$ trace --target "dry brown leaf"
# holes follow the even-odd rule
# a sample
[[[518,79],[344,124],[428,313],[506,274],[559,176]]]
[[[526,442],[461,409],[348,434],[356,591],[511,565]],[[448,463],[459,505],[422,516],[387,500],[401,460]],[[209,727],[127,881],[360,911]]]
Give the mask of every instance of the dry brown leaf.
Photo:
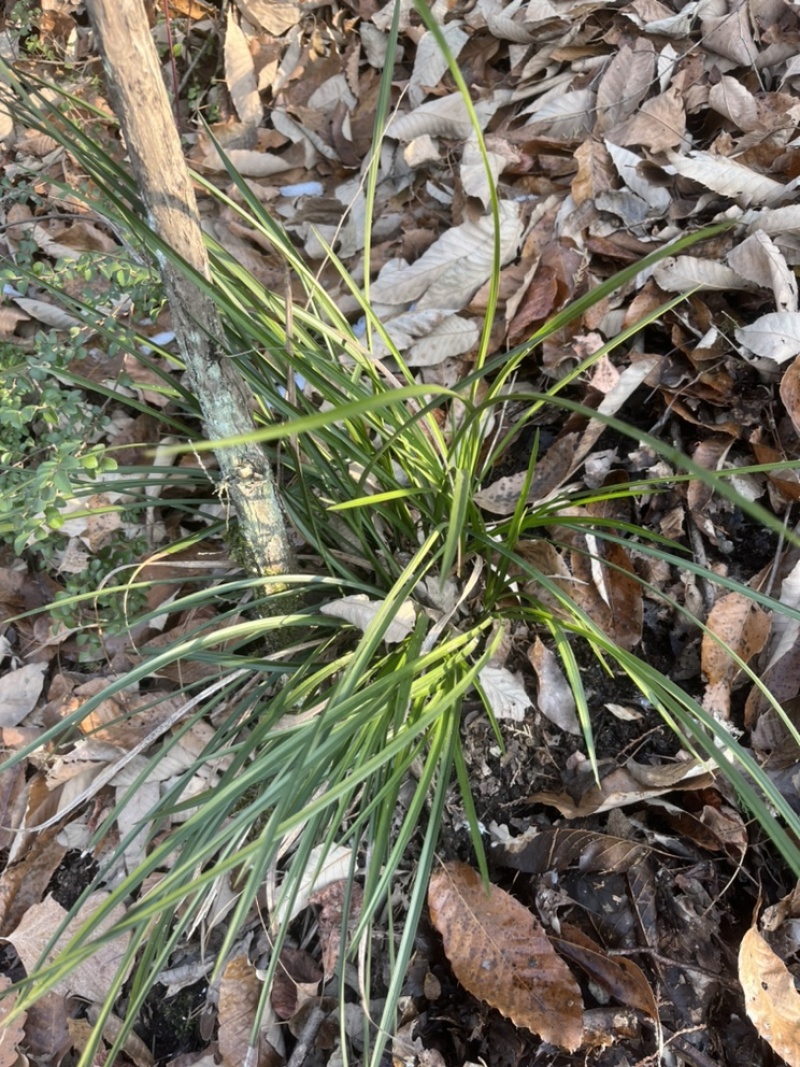
[[[798,434],[800,434],[800,357],[796,357],[784,373],[780,385],[780,395],[789,416]]]
[[[329,977],[334,973],[340,954],[343,916],[345,903],[349,899],[348,926],[352,927],[360,917],[363,901],[363,889],[359,883],[345,878],[327,885],[313,893],[309,898],[309,904],[318,909],[318,920],[319,936],[322,949],[322,960],[324,975]]]
[[[28,1010],[25,1047],[34,1063],[44,1063],[61,1064],[72,1045],[68,1027],[68,1016],[65,998],[54,993],[48,993],[38,999]]]
[[[442,936],[446,954],[457,978],[470,993],[485,1001],[519,1026],[525,1026],[549,1042],[569,1051],[576,1051],[582,1044],[582,1000],[580,990],[568,968],[556,954],[542,927],[534,915],[507,893],[493,885],[486,893],[479,873],[466,864],[454,862],[445,865],[431,877],[428,898],[432,922]]]
[[[795,986],[793,976],[756,928],[752,927],[744,934],[739,951],[739,977],[745,997],[746,1012],[762,1038],[792,1067],[800,1067],[800,995]]]
[[[635,575],[629,554],[622,545],[604,541],[588,533],[585,538],[586,548],[572,552],[571,563],[575,583],[572,589],[573,599],[600,627],[622,647],[631,650],[641,641],[643,618],[643,604],[642,587]]]
[[[562,485],[573,466],[573,458],[576,434],[567,434],[553,443],[543,457],[537,460],[526,501],[530,505],[542,500]],[[526,472],[501,478],[474,494],[474,502],[494,515],[511,515],[518,505],[520,496],[527,477]]]
[[[239,1067],[249,1061],[249,1035],[252,1028],[259,1002],[262,986],[255,969],[244,953],[231,959],[227,964],[220,983],[218,1015],[219,1020],[218,1039],[219,1051],[222,1058],[223,1067]],[[260,1062],[266,1051],[260,1046],[257,1059],[252,1062]],[[259,1033],[259,1044],[264,1040]]]
[[[643,972],[633,961],[621,956],[610,958],[600,946],[574,925],[561,922],[558,936],[551,935],[551,939],[561,952],[580,966],[586,974],[622,1004],[642,1011],[653,1019],[658,1019],[658,1010],[653,992]]]
[[[308,952],[284,945],[280,955],[280,963],[276,972],[270,999],[278,1019],[285,1021],[291,1019],[307,1002],[318,994],[320,983],[324,977],[322,969],[314,958]]]
[[[570,792],[555,793],[546,791],[533,794],[530,802],[547,804],[556,807],[566,818],[578,818],[642,802],[651,797],[659,796],[677,789],[700,789],[714,784],[714,776],[695,760],[646,768],[629,760],[625,767],[616,768],[602,778],[598,787],[590,770],[584,776],[586,787],[576,800],[572,793],[578,793],[573,784]]]
[[[53,827],[35,835],[19,861],[6,867],[0,875],[0,935],[4,936],[22,921],[29,909],[41,900],[53,875],[63,859],[67,849],[57,841],[59,827]]]
[[[634,113],[650,89],[655,71],[655,53],[652,42],[645,38],[639,38],[633,48],[624,43],[609,63],[598,86],[596,103],[597,117],[595,133],[611,129],[621,123]]]
[[[578,171],[572,182],[571,191],[576,205],[580,206],[584,201],[593,200],[600,194],[612,188],[616,177],[616,172],[608,151],[601,142],[594,140],[587,140],[575,150],[574,157],[578,165]]]
[[[97,947],[90,958],[83,960],[67,975],[57,980],[51,988],[62,995],[77,994],[88,1000],[102,1002],[117,978],[130,938],[130,931]],[[18,926],[7,935],[20,957],[28,973],[34,969],[53,934],[67,914],[65,910],[49,894],[43,901],[30,907]],[[91,895],[68,925],[55,950],[48,955],[48,961],[54,959],[59,946],[63,947],[78,930],[108,898],[109,893],[97,891]],[[118,905],[100,923],[96,936],[100,936],[124,916],[124,909]],[[133,965],[130,959],[127,970]]]
[[[25,1041],[25,1033],[26,1013],[22,1012],[12,1023],[5,1021],[15,1005],[16,993],[8,993],[12,981],[6,975],[0,975],[0,1067],[16,1067],[20,1062],[20,1053],[18,1046]]]
[[[492,856],[496,862],[533,875],[543,874],[547,870],[564,871],[575,863],[582,872],[623,872],[643,862],[651,852],[648,846],[632,841],[589,830],[564,828],[543,830],[535,825],[519,837],[502,841],[493,847]]]
[[[620,128],[609,133],[608,138],[621,145],[641,145],[653,152],[661,152],[681,145],[686,133],[686,118],[682,96],[675,86],[660,95],[644,103],[636,114]]]
[[[729,648],[746,664],[763,649],[769,636],[771,621],[768,614],[743,593],[731,592],[720,598],[710,612],[702,639],[701,664],[708,686],[704,700],[704,707],[725,718],[728,710],[730,688],[741,668],[730,656]]]

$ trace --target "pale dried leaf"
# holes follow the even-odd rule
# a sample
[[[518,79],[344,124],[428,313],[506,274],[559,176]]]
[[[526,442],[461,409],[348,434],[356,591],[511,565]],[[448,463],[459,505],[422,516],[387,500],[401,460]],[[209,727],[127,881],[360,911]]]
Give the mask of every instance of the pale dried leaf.
[[[604,144],[619,175],[629,189],[644,200],[656,213],[663,213],[668,209],[671,202],[671,196],[669,190],[653,184],[640,174],[640,165],[643,161],[641,157],[628,149],[606,140]]]
[[[230,149],[226,154],[230,162],[242,176],[256,178],[268,177],[292,169],[292,165],[280,157],[267,152],[262,152],[246,149]],[[225,172],[226,168],[216,148],[210,147],[208,153],[203,159],[203,166],[213,171]]]
[[[609,134],[610,139],[624,146],[635,144],[644,146],[653,152],[660,152],[681,145],[686,133],[686,119],[682,96],[677,87],[673,87],[658,96],[645,102],[633,116],[623,126]]]
[[[677,789],[700,789],[713,785],[714,777],[696,759],[681,763],[644,768],[629,760],[626,766],[616,768],[603,778],[598,787],[589,771],[585,776],[587,789],[577,800],[569,793],[538,792],[531,797],[531,802],[547,804],[555,807],[567,818],[579,818],[639,803],[651,797],[659,796]]]
[[[344,104],[348,110],[352,110],[357,104],[357,99],[348,85],[345,73],[338,73],[328,79],[311,94],[308,101],[308,107],[321,111],[328,112],[333,110],[340,104]]]
[[[293,0],[236,0],[237,5],[241,11],[250,22],[265,29],[270,34],[280,36],[299,22],[302,12],[301,5]]]
[[[523,684],[518,677],[505,667],[486,666],[478,673],[478,680],[488,703],[495,717],[500,720],[523,721],[527,710],[532,703]]]
[[[537,706],[542,714],[561,729],[572,734],[580,735],[582,731],[578,717],[574,695],[554,653],[537,637],[527,656],[537,676],[538,685]]]
[[[385,329],[398,352],[406,354],[406,363],[411,366],[432,366],[441,363],[444,359],[468,351],[478,338],[478,325],[472,320],[461,318],[451,309],[426,308],[409,311],[396,316],[385,323]],[[372,354],[376,358],[382,358],[389,354],[389,348],[377,336],[373,342]]]
[[[779,364],[800,355],[800,312],[775,312],[761,316],[754,322],[735,330],[736,339],[747,349],[756,355],[771,359]]]
[[[5,673],[0,679],[0,727],[16,727],[33,709],[42,691],[44,675],[47,670],[47,662],[28,664]]]
[[[676,257],[667,257],[656,266],[653,276],[660,288],[667,292],[687,292],[697,288],[716,290],[749,289],[753,286],[733,268],[714,260],[683,255]]]
[[[400,305],[418,301],[418,308],[462,308],[491,274],[493,262],[493,221],[490,215],[473,222],[468,221],[447,231],[411,266],[402,261],[393,260],[385,265],[371,288],[371,297],[375,302],[388,305]],[[500,201],[500,250],[501,264],[505,264],[517,253],[522,234],[519,205],[510,201]]]
[[[448,68],[447,60],[436,38],[430,31],[426,31],[417,44],[414,66],[408,86],[408,96],[413,107],[420,105],[429,91],[437,86]],[[469,37],[462,28],[462,23],[456,19],[445,24],[441,30],[450,51],[456,60]]]
[[[386,601],[372,600],[365,594],[356,594],[330,602],[319,609],[324,614],[344,619],[365,632],[383,607]],[[416,616],[413,602],[407,599],[400,606],[385,631],[382,639],[388,644],[399,643],[407,638],[414,628]]]
[[[743,131],[753,130],[759,125],[757,104],[755,98],[739,79],[723,74],[717,84],[712,86],[709,95],[709,106],[730,120]]]
[[[75,994],[86,1000],[102,1002],[118,975],[131,936],[129,931],[99,946],[89,958],[82,961],[67,975],[57,980],[50,989],[64,996]],[[43,901],[30,907],[21,922],[8,936],[29,974],[34,969],[54,932],[66,915],[66,910],[49,895]],[[99,891],[90,895],[67,927],[55,950],[47,956],[48,963],[54,959],[60,947],[65,946],[78,930],[108,898],[108,893]],[[102,921],[95,936],[101,936],[111,925],[124,917],[125,910],[117,905]],[[133,960],[129,960],[127,970],[132,966]]]
[[[42,300],[24,297],[14,297],[14,302],[31,317],[56,330],[67,330],[73,327],[81,325],[81,320],[74,316],[64,311],[59,307]]]
[[[745,998],[745,1010],[761,1036],[790,1067],[800,1067],[800,995],[796,988],[792,974],[756,928],[752,927],[744,934],[739,951],[739,978]]]
[[[694,181],[717,193],[738,201],[744,206],[770,204],[775,202],[785,193],[784,185],[734,160],[712,155],[708,152],[694,151],[682,156],[672,150],[668,154],[669,162],[677,173]]]
[[[259,94],[253,59],[246,39],[232,11],[229,7],[227,17],[224,50],[225,73],[226,83],[233,103],[240,120],[245,124],[255,126],[261,122],[263,110]]]
[[[497,181],[507,161],[506,157],[497,153],[487,150],[491,178],[487,171],[476,141],[473,136],[463,147],[460,174],[462,184],[465,193],[478,199],[488,208],[497,185]]]
[[[316,846],[309,854],[306,867],[301,877],[298,889],[289,912],[287,899],[281,897],[273,913],[273,927],[277,927],[285,921],[289,922],[308,906],[311,896],[330,884],[347,878],[351,869],[352,849],[339,845],[334,845],[328,851],[322,866],[319,866],[322,853],[322,846]]]
[[[22,1012],[11,1022],[7,1022],[7,1017],[15,1006],[17,996],[16,992],[9,992],[11,985],[11,979],[4,975],[0,975],[0,1067],[16,1067],[25,1061],[21,1056],[18,1046],[25,1041],[27,1012]]]
[[[714,15],[702,18],[703,42],[705,47],[731,61],[737,66],[751,67],[756,64],[758,53],[751,30],[748,4],[740,1],[736,0],[735,9],[728,15],[721,17]]]
[[[773,612],[769,648],[769,660],[764,670],[765,674],[773,669],[795,648],[800,637],[800,620],[788,616],[778,611]],[[798,561],[781,584],[780,603],[795,610],[800,609],[800,563]]]
[[[531,125],[542,132],[546,132],[551,138],[565,140],[576,139],[590,133],[594,118],[595,92],[589,88],[555,94],[549,98],[542,98],[528,109],[532,116]]]
[[[437,325],[426,337],[415,343],[408,350],[405,361],[409,367],[428,367],[437,366],[445,360],[468,352],[476,345],[479,334],[479,325],[473,320],[463,318],[452,314]]]
[[[4,142],[8,140],[13,136],[14,128],[13,118],[9,108],[0,95],[0,142]]]
[[[767,234],[762,231],[756,231],[728,253],[727,260],[729,265],[743,277],[763,288],[772,289],[777,311],[794,312],[798,311],[798,288],[796,276],[789,267],[783,254]]]
[[[13,335],[19,323],[29,320],[29,316],[23,311],[10,307],[2,307],[0,310],[0,336],[7,339]]]
[[[468,138],[472,130],[472,124],[464,101],[460,93],[456,92],[443,97],[436,98],[421,105],[411,112],[393,117],[386,128],[386,135],[401,141],[410,141],[426,134],[462,140]]]
[[[610,61],[598,86],[596,103],[597,117],[595,132],[602,132],[616,126],[635,112],[650,88],[655,70],[655,54],[652,42],[646,39],[638,39],[633,48],[624,43]]]

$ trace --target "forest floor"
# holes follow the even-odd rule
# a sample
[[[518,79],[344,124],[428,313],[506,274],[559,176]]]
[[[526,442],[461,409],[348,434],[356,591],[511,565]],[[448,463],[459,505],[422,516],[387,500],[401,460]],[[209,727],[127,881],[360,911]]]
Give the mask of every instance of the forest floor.
[[[739,226],[642,274],[545,342],[523,371],[532,388],[546,386],[670,295],[697,286],[685,301],[576,383],[571,396],[656,436],[709,470],[743,468],[735,486],[793,529],[800,490],[800,321],[796,267],[800,260],[800,8],[783,0],[525,0],[438,0],[432,7],[476,104],[503,212],[500,302],[490,338],[493,356],[519,344],[558,310],[599,282],[677,237],[726,216]],[[558,718],[567,683],[519,640],[508,662],[532,698],[525,715],[502,720],[502,748],[477,701],[463,716],[464,750],[495,884],[547,922],[550,942],[574,969],[585,1007],[583,1040],[573,1052],[518,1025],[455,978],[437,923],[425,917],[404,990],[403,1019],[390,1047],[393,1064],[505,1067],[642,1067],[646,1064],[728,1067],[800,1064],[795,975],[800,965],[797,880],[721,781],[678,759],[677,737],[629,683],[582,662],[603,782],[589,775],[581,739]],[[323,253],[322,236],[356,278],[364,272],[363,162],[368,156],[394,4],[371,0],[306,3],[241,0],[224,11],[204,0],[176,0],[153,10],[153,33],[191,167],[224,188],[229,182],[200,115],[349,316],[358,306]],[[489,294],[481,259],[492,260],[489,180],[446,63],[409,2],[400,0],[400,43],[372,237],[373,298],[418,380],[453,388],[469,372]],[[156,609],[209,567],[232,568],[221,542],[157,560],[186,519],[161,481],[154,487],[148,530],[104,512],[102,491],[45,541],[10,531],[0,549],[0,724],[5,751],[17,750],[174,634],[127,630],[116,616],[86,635],[84,618],[50,604],[136,562],[161,582],[146,594]],[[21,352],[39,365],[79,367],[88,387],[67,393],[54,374],[41,405],[102,409],[105,428],[92,444],[140,445],[136,462],[148,463],[170,436],[168,407],[151,370],[74,333],[74,322],[19,265],[50,264],[60,285],[94,303],[105,300],[109,278],[68,269],[81,254],[121,256],[117,235],[60,188],[83,180],[74,160],[50,139],[18,126],[0,110],[0,260],[5,286],[0,323],[3,372]],[[15,980],[43,946],[56,920],[37,908],[70,907],[97,869],[82,843],[112,802],[110,786],[47,830],[36,831],[76,794],[76,767],[47,755],[1,772],[0,974]],[[617,575],[597,612],[610,637],[631,648],[732,725],[799,811],[797,746],[696,624]],[[797,606],[797,552],[740,510],[692,479],[640,498],[626,518],[685,545],[714,572]],[[138,1066],[237,1063],[232,1031],[248,1032],[252,974],[232,973],[212,1004],[198,936],[162,980],[123,1056]],[[0,46],[4,58],[111,114],[83,0],[7,1]],[[796,721],[800,707],[800,656],[797,630],[772,627],[768,611],[717,596],[692,573],[650,562],[646,580],[678,608],[685,606],[752,664]],[[283,1032],[262,1063],[342,1063],[339,1023],[320,987],[320,939],[312,911],[305,912],[273,1006]],[[0,1041],[0,1063],[75,1063],[96,1009],[90,998],[51,993],[15,1034],[20,1060]],[[304,299],[274,252],[198,187],[207,232],[269,290]],[[608,430],[597,435],[574,479],[593,487],[622,472],[632,483],[670,472],[654,450]],[[543,494],[560,486],[587,427],[547,408],[537,427]],[[767,966],[747,935],[767,905],[770,959],[783,966],[782,995],[748,1013],[742,982]],[[481,493],[480,505],[494,515],[509,514],[508,481],[527,468],[535,431],[528,427]],[[461,803],[454,791],[440,845],[455,884],[474,857]],[[34,437],[23,459],[51,446],[50,428],[11,391],[0,394]],[[135,299],[113,313],[168,345],[169,311],[141,317]],[[110,727],[102,738],[116,754],[141,738]],[[362,1021],[354,988],[350,1062],[357,1062]],[[547,1004],[553,1032],[568,1026],[566,1005]],[[424,271],[390,271],[398,259],[412,266],[426,256]],[[9,481],[18,458],[3,437]],[[114,961],[96,960],[94,989]],[[110,117],[108,151],[123,154]],[[258,961],[256,931],[244,959]],[[744,468],[786,462],[766,474]]]

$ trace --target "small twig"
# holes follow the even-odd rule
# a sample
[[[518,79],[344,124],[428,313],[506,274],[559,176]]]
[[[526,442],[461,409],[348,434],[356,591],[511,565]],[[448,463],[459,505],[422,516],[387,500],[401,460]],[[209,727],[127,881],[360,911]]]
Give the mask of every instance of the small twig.
[[[314,1042],[327,1013],[317,1005],[311,1011],[298,1038],[297,1043],[286,1067],[302,1067],[311,1051]]]

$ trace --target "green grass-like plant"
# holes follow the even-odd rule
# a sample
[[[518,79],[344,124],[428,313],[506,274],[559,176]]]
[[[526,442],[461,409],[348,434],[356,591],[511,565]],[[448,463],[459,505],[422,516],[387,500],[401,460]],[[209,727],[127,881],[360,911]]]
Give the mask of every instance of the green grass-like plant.
[[[204,186],[275,249],[304,287],[306,300],[289,307],[210,240],[212,279],[194,278],[215,299],[235,358],[258,406],[263,427],[256,435],[281,463],[285,514],[305,543],[303,572],[279,579],[289,589],[274,593],[275,580],[244,577],[199,585],[159,612],[177,614],[210,602],[228,608],[118,679],[37,743],[69,743],[69,731],[101,701],[174,663],[194,658],[219,665],[221,681],[183,687],[186,711],[176,732],[162,737],[91,841],[100,851],[122,807],[195,722],[213,717],[215,735],[119,846],[103,853],[100,874],[69,915],[122,864],[124,849],[142,830],[147,836],[146,857],[113,888],[104,903],[58,953],[20,984],[22,1009],[112,938],[127,937],[120,967],[81,1063],[92,1063],[106,1019],[125,985],[127,1009],[111,1058],[120,1050],[158,975],[204,912],[214,888],[227,878],[238,892],[213,978],[250,918],[265,880],[276,878],[279,899],[267,919],[274,945],[262,992],[264,1009],[301,882],[338,845],[350,849],[350,874],[364,885],[364,906],[343,958],[358,961],[367,993],[375,967],[374,925],[377,918],[392,932],[381,945],[390,977],[383,1014],[370,1022],[363,1062],[377,1066],[390,1035],[451,787],[459,788],[477,861],[489,877],[459,732],[465,701],[484,698],[479,678],[511,621],[549,638],[573,687],[588,758],[595,760],[591,710],[578,663],[588,653],[639,691],[689,747],[729,782],[791,869],[800,874],[800,819],[744,747],[691,696],[636,654],[616,645],[549,575],[531,563],[519,546],[536,537],[557,545],[586,529],[589,505],[658,490],[679,479],[699,479],[763,526],[790,537],[775,516],[739,495],[724,473],[709,473],[675,449],[616,418],[600,416],[569,399],[567,389],[599,359],[654,323],[682,298],[676,297],[613,340],[544,392],[514,392],[521,415],[498,439],[487,440],[487,416],[499,417],[515,374],[538,345],[646,267],[720,231],[716,226],[687,237],[611,278],[553,318],[523,345],[492,360],[487,354],[500,270],[498,242],[487,319],[473,372],[456,393],[417,384],[370,304],[368,286],[358,287],[330,249],[328,256],[359,303],[368,328],[362,339],[243,179],[229,166],[236,199]],[[530,508],[521,500],[513,516],[490,521],[473,500],[511,441],[546,405],[595,418],[666,458],[676,473],[666,480],[574,492]],[[68,99],[61,115],[17,82],[20,117],[67,144],[94,184],[86,194],[147,257],[165,256],[189,271],[146,225],[128,173],[98,147],[69,109],[86,106]],[[698,564],[682,548],[630,523],[592,522],[599,543],[627,546],[797,620],[800,613]],[[318,610],[326,601],[360,592],[381,605],[365,632]],[[388,118],[391,52],[376,117],[376,151],[365,172],[369,219],[377,180],[378,146]],[[175,392],[184,439],[200,450],[215,444],[198,440],[194,397]],[[429,609],[433,591],[451,586],[463,605],[437,625]],[[388,629],[409,600],[415,611],[407,637],[386,642]],[[370,354],[375,336],[389,349],[399,387]],[[413,851],[413,870],[404,872],[407,908],[397,916],[392,892]],[[200,769],[211,769],[213,784],[201,793],[190,789]],[[458,67],[449,56],[451,74],[469,101]],[[135,353],[141,338],[114,338]],[[99,927],[116,907],[122,909],[107,930]],[[500,744],[503,736],[486,702]],[[344,965],[338,980],[344,1004]]]

